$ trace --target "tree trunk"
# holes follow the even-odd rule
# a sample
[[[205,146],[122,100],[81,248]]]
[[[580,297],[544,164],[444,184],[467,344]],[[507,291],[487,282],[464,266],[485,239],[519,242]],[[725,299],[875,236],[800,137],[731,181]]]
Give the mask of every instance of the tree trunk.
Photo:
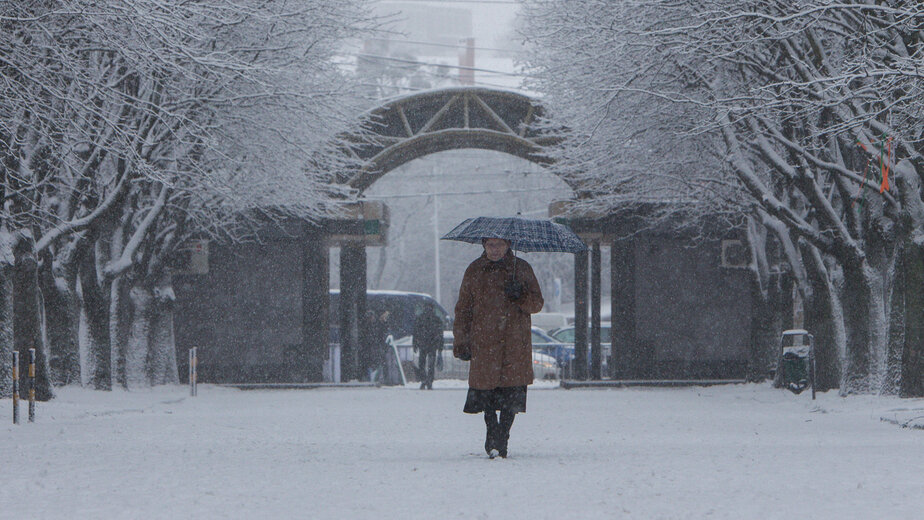
[[[41,301],[38,283],[38,263],[32,252],[32,240],[21,240],[14,249],[15,265],[13,272],[13,348],[20,353],[20,386],[24,391],[28,386],[29,349],[34,348],[36,353],[35,396],[38,401],[47,401],[54,398],[49,371],[48,355],[43,342],[41,315]]]
[[[887,308],[888,322],[888,332],[886,358],[886,367],[882,385],[882,392],[889,395],[896,395],[900,394],[900,389],[906,338],[906,305],[909,299],[907,292],[905,265],[905,254],[904,247],[900,247],[897,252],[895,265],[891,277],[891,283],[887,292],[889,304]]]
[[[752,278],[752,304],[750,348],[746,380],[753,382],[765,381],[774,367],[779,348],[779,340],[782,328],[782,306],[780,302],[781,294],[777,276],[772,277],[768,282],[766,289],[762,291],[756,273]]]
[[[133,285],[129,291],[129,297],[132,307],[131,325],[125,352],[125,364],[126,386],[129,389],[143,388],[149,386],[149,380],[147,370],[147,365],[150,348],[150,342],[152,335],[152,319],[154,298],[152,290],[139,283]]]
[[[894,296],[900,297],[901,301],[900,310],[902,314],[902,341],[898,349],[900,366],[900,381],[898,392],[901,397],[924,397],[924,201],[922,201],[922,180],[909,160],[904,160],[896,166],[896,183],[900,190],[904,212],[901,221],[901,226],[905,233],[902,250],[896,266],[896,281],[893,285]],[[899,306],[893,297],[893,312]]]
[[[775,362],[778,355],[778,343],[782,326],[779,276],[771,274],[767,255],[768,229],[753,219],[748,220],[747,237],[751,255],[750,269],[751,273],[751,334],[746,377],[748,381],[756,382],[766,380],[775,366]]]
[[[99,286],[96,268],[96,252],[91,248],[80,260],[78,273],[79,289],[79,310],[78,339],[81,361],[81,382],[98,390],[110,390],[112,386],[111,357],[111,344],[109,330],[108,302],[105,296],[107,289]]]
[[[847,258],[841,263],[844,275],[844,284],[841,298],[847,334],[847,361],[845,367],[845,385],[841,389],[841,393],[878,393],[897,394],[897,381],[890,381],[888,377],[889,319],[889,284],[894,271],[898,247],[901,243],[897,236],[898,227],[890,217],[880,216],[865,220],[865,231],[864,256],[857,258]]]
[[[179,384],[174,331],[174,319],[175,298],[169,276],[167,276],[162,284],[154,290],[154,304],[152,308],[152,315],[150,345],[148,363],[149,380],[152,385]]]
[[[2,256],[0,256],[0,398],[9,398],[12,394],[12,385],[11,381],[12,373],[11,368],[13,337],[13,296],[11,275],[12,267],[8,264],[2,262]],[[4,247],[1,242],[0,247]],[[4,254],[0,250],[0,255]]]
[[[59,276],[55,274],[50,253],[44,259],[39,279],[43,297],[50,356],[51,376],[55,384],[60,385],[80,383],[80,362],[78,338],[78,306],[76,292],[76,274],[73,269],[65,266]]]
[[[777,302],[781,330],[789,330],[794,328],[794,292],[795,278],[791,271],[783,271],[780,275],[780,279],[778,295],[776,302]]]
[[[113,384],[128,389],[127,359],[132,325],[129,286],[125,275],[115,277],[110,286],[109,311],[108,315],[109,321],[109,331],[111,346],[111,367]]]
[[[843,287],[841,294],[841,300],[844,311],[845,328],[847,333],[844,384],[841,388],[841,394],[879,393],[884,377],[885,356],[887,340],[886,336],[885,309],[883,302],[883,284],[876,271],[864,261],[858,265],[845,264]]]
[[[924,397],[924,243],[918,244],[909,240],[904,249],[900,264],[902,282],[900,286],[896,284],[896,294],[901,297],[902,326],[902,342],[900,351],[900,382],[898,390],[901,397]],[[898,306],[893,303],[893,311]]]
[[[840,387],[842,374],[842,360],[846,345],[846,335],[843,319],[843,312],[827,269],[820,252],[811,245],[803,244],[802,250],[807,269],[807,277],[811,290],[803,302],[805,327],[814,337],[815,358],[817,371],[815,383],[817,391],[826,391]]]

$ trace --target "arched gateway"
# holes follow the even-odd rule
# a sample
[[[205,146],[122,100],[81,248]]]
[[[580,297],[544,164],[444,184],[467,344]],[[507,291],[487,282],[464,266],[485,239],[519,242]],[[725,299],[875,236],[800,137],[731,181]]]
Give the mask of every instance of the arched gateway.
[[[434,153],[455,149],[485,149],[507,153],[540,164],[548,164],[551,160],[542,154],[542,148],[555,140],[541,135],[532,125],[544,113],[541,105],[534,99],[517,92],[473,87],[457,87],[421,92],[393,99],[369,112],[365,130],[370,134],[366,140],[355,139],[356,145],[348,151],[364,162],[365,167],[341,180],[362,192],[383,175],[395,168],[413,160]]]
[[[177,277],[176,341],[182,366],[186,347],[200,346],[200,375],[202,381],[220,383],[313,383],[330,376],[321,367],[330,366],[330,341],[340,341],[340,380],[364,378],[364,360],[371,356],[362,346],[366,297],[366,246],[380,245],[387,229],[387,208],[380,204],[359,202],[351,211],[352,217],[315,223],[289,222],[261,232],[261,243],[205,246],[206,262],[199,261],[196,273]],[[601,379],[601,243],[610,247],[612,348],[609,375],[630,379],[649,378],[741,377],[743,373],[742,339],[750,336],[750,311],[742,313],[740,302],[750,299],[745,271],[723,271],[727,241],[702,247],[678,247],[678,238],[654,234],[642,238],[622,228],[628,220],[611,216],[605,218],[572,220],[572,227],[588,241],[591,251],[575,255],[575,340],[578,359],[590,354],[592,365],[576,362],[575,377]],[[367,113],[364,136],[351,139],[348,151],[364,166],[341,175],[339,182],[361,192],[396,167],[429,154],[454,149],[473,148],[500,151],[543,165],[551,162],[541,151],[554,140],[537,132],[532,125],[544,113],[537,100],[513,91],[465,87],[426,91],[392,99]],[[329,247],[340,247],[340,297],[336,316],[331,316]],[[339,338],[331,338],[331,317],[339,324]],[[565,178],[577,197],[591,196]],[[612,241],[613,234],[633,234],[632,240]],[[690,305],[682,298],[694,298],[703,305]],[[704,258],[717,259],[721,250],[722,266]],[[711,326],[720,319],[722,327]]]
[[[542,135],[533,124],[545,114],[537,100],[517,92],[476,87],[457,87],[420,92],[391,99],[367,114],[363,137],[351,138],[353,145],[347,151],[363,164],[361,169],[343,174],[340,181],[361,193],[390,171],[413,160],[431,154],[454,149],[482,149],[503,152],[542,165],[548,165],[553,161],[543,153],[543,147],[555,142],[556,138]],[[370,242],[362,232],[334,234],[344,238],[335,242],[340,246],[341,285],[338,308],[342,367],[344,372],[361,376],[363,363],[362,322],[366,306],[366,247]],[[355,215],[384,217],[388,213],[382,208],[358,208]],[[584,253],[576,257],[576,268],[586,282],[588,254]],[[595,375],[599,378],[600,360],[596,358]],[[579,188],[566,179],[562,179],[577,193]],[[583,290],[585,305],[588,291],[585,283]],[[586,334],[582,334],[581,343],[586,344]],[[599,284],[599,276],[592,278]]]

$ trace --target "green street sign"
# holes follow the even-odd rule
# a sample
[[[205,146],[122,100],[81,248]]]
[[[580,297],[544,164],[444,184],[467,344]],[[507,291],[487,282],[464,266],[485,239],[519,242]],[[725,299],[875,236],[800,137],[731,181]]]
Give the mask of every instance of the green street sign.
[[[373,220],[364,220],[364,235],[376,235],[380,234],[381,224],[380,220],[377,219]]]

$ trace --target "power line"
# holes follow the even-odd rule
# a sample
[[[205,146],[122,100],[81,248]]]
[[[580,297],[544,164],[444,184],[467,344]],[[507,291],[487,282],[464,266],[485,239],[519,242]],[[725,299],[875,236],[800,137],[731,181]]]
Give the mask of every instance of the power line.
[[[516,77],[529,77],[529,75],[524,73],[514,73],[474,67],[470,67],[458,65],[438,64],[416,60],[412,60],[387,56],[378,55],[363,53],[357,53],[358,57],[379,59],[399,62],[411,64],[424,65],[436,67],[443,67],[456,69],[476,71]]]
[[[475,50],[495,51],[499,52],[520,53],[525,52],[523,49],[506,49],[487,47],[483,47],[477,46],[471,47],[461,44],[450,44],[413,40],[398,40],[386,38],[374,38],[367,38],[368,40],[383,41],[398,44],[413,44],[420,45],[441,47],[463,49],[471,48]]]
[[[393,89],[401,91],[409,91],[414,92],[430,90],[436,87],[415,87],[400,85],[388,85],[365,82],[355,83],[360,86],[373,87],[387,89]],[[493,87],[505,89],[516,89],[521,87],[488,82],[476,78],[471,85],[478,86]],[[440,79],[453,80],[457,80],[457,78],[430,71],[420,71],[430,76]],[[339,65],[347,65],[345,62]]]
[[[453,76],[445,74],[441,74],[438,72],[425,69],[421,69],[414,72],[421,72],[435,77],[447,79],[457,79],[456,76]],[[511,74],[505,73],[485,73],[490,77],[496,80],[496,76],[500,74],[505,75],[509,75]],[[395,68],[406,70],[414,70],[409,66],[396,66]],[[491,85],[490,83],[486,83],[486,85]],[[510,75],[513,77],[519,77],[517,76]],[[502,86],[500,85],[494,85],[497,86]]]
[[[415,87],[395,85],[383,85],[365,82],[358,83],[356,84],[361,86],[372,87],[387,89],[392,89],[400,91],[406,91],[415,92],[431,90],[438,87]],[[520,87],[487,82],[475,79],[472,85],[475,86],[494,87],[504,89],[515,89]],[[430,72],[427,72],[428,75],[443,79],[457,79],[451,77]]]
[[[444,74],[435,71],[424,69],[418,69],[409,65],[396,65],[391,68],[409,71],[416,73],[421,73],[438,78],[456,80],[456,76]],[[525,75],[518,75],[510,73],[500,72],[494,72],[488,71],[484,73],[493,79],[497,79],[496,76],[501,75],[517,78],[526,77]],[[438,65],[453,68],[466,69],[467,67],[444,65]],[[345,66],[353,64],[346,62],[341,62],[336,64],[338,65]],[[494,84],[493,86],[505,87],[507,86]],[[487,85],[493,85],[490,83],[484,83]],[[411,60],[402,60],[406,62]],[[472,69],[476,71],[480,69]],[[396,57],[394,60],[398,60]]]

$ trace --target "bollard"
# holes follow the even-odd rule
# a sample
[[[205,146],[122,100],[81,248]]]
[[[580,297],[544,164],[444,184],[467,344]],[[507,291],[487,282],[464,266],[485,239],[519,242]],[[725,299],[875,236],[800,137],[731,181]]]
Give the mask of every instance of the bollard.
[[[189,374],[190,396],[197,396],[197,347],[192,347],[189,351]]]
[[[12,375],[13,407],[13,423],[18,425],[19,421],[19,351],[12,351]]]
[[[36,358],[36,352],[35,348],[30,348],[29,351],[28,380],[29,385],[28,394],[29,403],[28,408],[28,422],[35,422],[35,380],[36,372],[35,368]]]
[[[193,362],[194,360],[193,369],[193,395],[196,396],[198,395],[198,347],[193,347]]]

